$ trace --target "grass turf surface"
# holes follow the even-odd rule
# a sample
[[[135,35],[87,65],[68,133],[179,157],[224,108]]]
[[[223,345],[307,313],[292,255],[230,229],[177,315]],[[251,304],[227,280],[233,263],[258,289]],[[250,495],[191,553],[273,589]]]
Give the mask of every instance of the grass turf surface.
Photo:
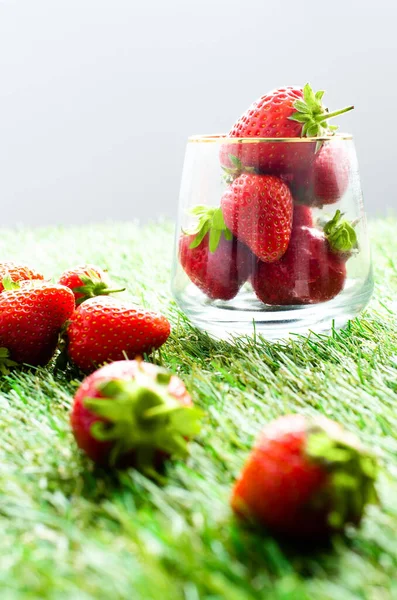
[[[178,462],[167,466],[168,484],[162,489],[133,470],[109,473],[96,469],[76,449],[67,418],[77,381],[54,373],[52,368],[14,372],[0,381],[0,531],[0,600],[40,598],[87,600],[91,599],[178,600],[328,599],[349,600],[360,598],[379,600],[397,598],[397,413],[395,408],[397,385],[397,260],[396,220],[371,223],[377,291],[369,309],[345,330],[326,336],[298,339],[286,345],[244,339],[233,345],[213,341],[189,326],[169,298],[169,270],[172,252],[172,226],[163,224],[140,228],[132,224],[93,226],[85,228],[2,231],[0,238],[0,257],[10,259],[26,259],[49,276],[59,275],[64,268],[87,261],[107,267],[118,283],[125,284],[133,300],[164,311],[175,325],[170,340],[154,358],[184,377],[194,399],[206,412],[202,433],[191,445],[191,455],[186,463]],[[381,469],[378,486],[382,506],[369,508],[361,530],[333,538],[329,546],[310,550],[279,542],[262,532],[249,531],[236,523],[228,507],[230,489],[262,424],[279,415],[297,411],[308,414],[322,413],[345,424],[380,455]]]

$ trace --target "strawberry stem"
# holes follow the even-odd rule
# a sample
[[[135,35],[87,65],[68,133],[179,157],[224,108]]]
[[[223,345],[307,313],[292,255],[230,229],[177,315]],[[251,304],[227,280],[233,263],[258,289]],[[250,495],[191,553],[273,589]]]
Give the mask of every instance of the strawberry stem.
[[[77,288],[73,288],[73,291],[79,293],[84,293],[84,296],[76,300],[76,305],[79,305],[88,299],[91,298],[102,295],[108,295],[125,291],[126,288],[122,288],[114,289],[108,288],[104,283],[101,287],[98,283],[96,287],[90,288],[86,286],[79,287]]]
[[[80,275],[81,285],[74,287],[72,291],[76,294],[82,295],[77,299],[76,304],[79,305],[87,299],[102,295],[107,295],[125,291],[125,288],[110,288],[109,282],[100,277],[95,270],[89,269],[85,274]]]
[[[306,84],[303,89],[302,99],[298,99],[293,103],[296,110],[288,119],[302,124],[301,137],[319,137],[323,135],[328,135],[336,130],[332,125],[328,128],[327,121],[332,118],[345,113],[353,109],[353,106],[349,106],[334,112],[327,112],[322,103],[323,91],[314,93],[310,85]]]
[[[350,111],[354,109],[353,105],[341,109],[330,113],[325,113],[320,117],[316,120],[321,123],[327,120],[335,117]]]

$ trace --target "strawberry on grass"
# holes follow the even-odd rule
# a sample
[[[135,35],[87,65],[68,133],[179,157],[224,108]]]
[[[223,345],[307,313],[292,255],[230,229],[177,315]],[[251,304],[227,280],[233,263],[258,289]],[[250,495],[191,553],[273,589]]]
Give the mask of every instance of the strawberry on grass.
[[[6,278],[2,282],[4,290],[0,295],[0,346],[2,356],[0,360],[5,366],[11,366],[9,361],[35,366],[47,364],[54,354],[58,343],[59,334],[66,321],[73,313],[75,306],[73,293],[67,287],[40,281],[22,281],[20,285]]]
[[[14,282],[36,280],[44,280],[44,275],[27,265],[23,263],[16,263],[12,261],[5,261],[0,263],[0,293],[4,290],[3,279],[7,278]]]
[[[157,478],[156,470],[169,456],[186,457],[188,449],[188,440],[200,431],[199,422],[202,412],[195,408],[183,382],[176,376],[153,364],[140,361],[131,361],[123,360],[107,365],[93,373],[83,381],[75,396],[71,416],[72,430],[78,445],[90,458],[98,464],[106,466],[135,466],[148,475]]]
[[[296,414],[282,417],[269,424],[261,433],[233,489],[231,505],[237,515],[247,521],[264,526],[275,533],[303,540],[326,537],[333,532],[342,532],[347,524],[359,526],[367,504],[376,502],[377,498],[374,484],[377,472],[376,459],[363,448],[359,440],[336,423],[323,417],[311,418]]]
[[[99,296],[87,300],[78,306],[69,321],[65,332],[66,342],[66,351],[69,358],[74,364],[84,372],[91,372],[104,363],[148,354],[165,343],[170,333],[170,323],[164,316],[144,309],[128,302],[122,302],[117,299],[106,296]]]
[[[75,297],[76,305],[78,305],[90,298],[101,295],[107,295],[118,292],[123,292],[125,288],[112,288],[105,272],[97,266],[91,265],[83,265],[69,269],[62,274],[59,280],[59,284],[69,287],[73,292]]]

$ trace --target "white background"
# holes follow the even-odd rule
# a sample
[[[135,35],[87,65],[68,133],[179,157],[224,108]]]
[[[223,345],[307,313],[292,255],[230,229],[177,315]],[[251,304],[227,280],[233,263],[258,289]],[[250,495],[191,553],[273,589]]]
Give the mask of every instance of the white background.
[[[353,103],[357,109],[339,120],[342,129],[355,133],[367,209],[371,214],[391,212],[396,204],[396,54],[397,43],[396,28],[397,9],[394,0],[335,0],[326,3],[315,0],[141,0],[0,0],[0,181],[1,225],[64,223],[140,218],[144,221],[175,214],[186,137],[191,134],[226,131],[255,98],[279,85],[312,83],[314,88],[328,90],[324,99],[331,110]]]

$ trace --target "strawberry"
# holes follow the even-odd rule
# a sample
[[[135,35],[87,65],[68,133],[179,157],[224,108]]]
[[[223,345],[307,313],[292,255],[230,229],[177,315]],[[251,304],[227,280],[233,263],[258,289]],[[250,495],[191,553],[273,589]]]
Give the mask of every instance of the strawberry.
[[[359,526],[366,505],[377,501],[374,483],[377,470],[376,460],[362,446],[355,436],[347,432],[338,424],[323,417],[311,418],[300,415],[287,415],[274,421],[264,428],[242,471],[233,491],[231,501],[232,508],[238,516],[264,526],[276,533],[301,539],[319,538],[327,536],[334,531],[342,531],[347,524]]]
[[[78,445],[92,460],[101,465],[122,466],[136,466],[150,475],[155,475],[152,468],[171,455],[187,456],[187,440],[198,432],[200,412],[195,408],[183,382],[176,376],[155,365],[139,361],[130,361],[124,360],[107,365],[96,371],[84,380],[75,396],[71,416],[71,426]]]
[[[269,264],[262,261],[257,261],[251,278],[251,282],[258,298],[266,304],[277,305],[294,305],[318,303],[330,300],[342,291],[346,278],[346,262],[357,245],[357,238],[352,225],[342,219],[342,214],[338,210],[335,216],[324,228],[324,232],[309,226],[298,224],[293,228],[290,243],[287,251],[279,261]],[[296,207],[298,219],[302,219],[303,211],[306,207]]]
[[[335,203],[341,198],[346,191],[349,183],[350,165],[349,154],[345,148],[332,142],[323,145],[316,155],[313,163],[310,168],[302,171],[298,171],[292,178],[290,185],[294,199],[304,204],[321,207],[321,206]]]
[[[188,232],[183,234],[179,241],[179,257],[181,265],[193,283],[205,294],[212,299],[229,300],[235,297],[241,287],[250,275],[252,259],[252,255],[248,248],[234,237],[225,225],[221,209],[203,206],[196,206],[191,213],[199,217],[197,226]]]
[[[251,174],[244,173],[235,179],[222,195],[221,204],[224,220],[226,225],[239,241],[245,243],[257,257],[266,262],[275,262],[286,252],[291,233],[293,206],[292,196],[288,187],[282,180],[275,176]]]
[[[309,227],[313,227],[313,218],[312,211],[310,207],[304,205],[300,205],[296,204],[293,211],[293,224],[292,233],[299,227],[304,226]]]
[[[116,299],[105,296],[99,296],[87,300],[78,307],[70,319],[66,332],[68,355],[75,365],[85,372],[91,372],[98,366],[106,362],[121,360],[127,356],[132,358],[159,348],[167,339],[170,333],[170,323],[164,316]]]
[[[72,290],[75,296],[76,306],[90,298],[100,295],[108,295],[112,293],[124,291],[125,288],[115,289],[111,288],[107,279],[105,272],[98,267],[91,265],[84,265],[75,267],[64,272],[59,279],[59,284],[64,285]]]
[[[245,167],[254,168],[259,172],[278,174],[305,167],[314,160],[316,151],[316,142],[295,143],[291,142],[277,141],[277,138],[290,138],[319,137],[333,134],[336,127],[329,127],[326,121],[355,108],[350,106],[341,110],[329,113],[322,103],[323,91],[315,93],[307,83],[303,88],[290,86],[276,89],[266,94],[253,103],[249,108],[237,121],[228,134],[228,138],[270,138],[275,141],[266,142],[233,144],[229,142],[222,145],[220,154],[221,164],[228,169],[234,166],[231,156],[236,157]]]
[[[64,324],[72,314],[75,306],[73,292],[64,286],[38,281],[33,283],[29,282],[22,282],[20,289],[16,283],[10,284],[6,279],[2,281],[5,289],[0,295],[0,346],[7,349],[11,359],[18,363],[26,363],[30,365],[45,365],[53,356],[57,346],[59,334]]]
[[[192,282],[205,294],[211,299],[230,300],[234,298],[249,276],[252,255],[246,246],[235,239],[228,240],[222,235],[217,249],[212,253],[209,249],[209,235],[207,234],[198,247],[191,248],[195,236],[185,235],[181,237],[179,244],[180,262]]]
[[[3,281],[6,277],[13,282],[25,281],[34,280],[44,280],[44,276],[40,273],[25,264],[19,263],[15,263],[11,261],[4,262],[0,262],[0,293],[4,290]]]

